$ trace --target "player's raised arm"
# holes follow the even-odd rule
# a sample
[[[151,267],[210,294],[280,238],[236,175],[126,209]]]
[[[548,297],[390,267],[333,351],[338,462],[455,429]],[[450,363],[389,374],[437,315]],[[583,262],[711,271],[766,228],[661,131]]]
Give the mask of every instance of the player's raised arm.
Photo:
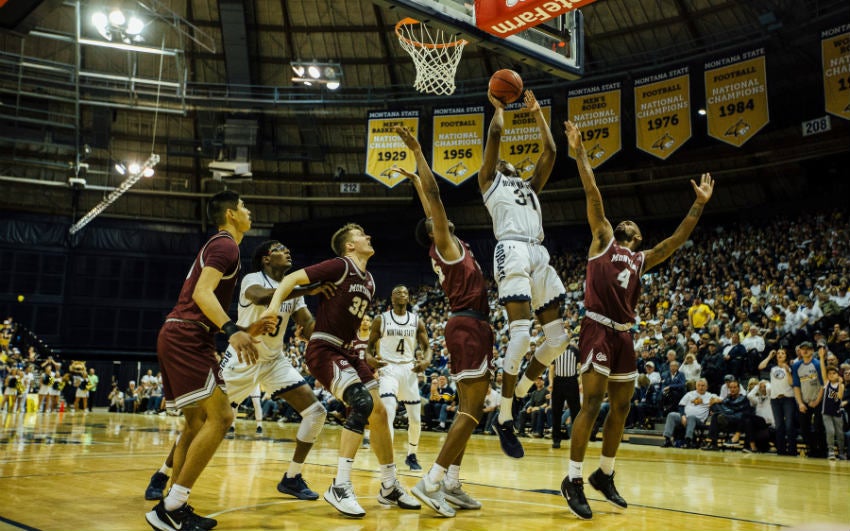
[[[396,168],[399,172],[408,177],[414,185],[426,216],[431,220],[434,242],[441,256],[450,261],[455,260],[460,257],[460,250],[451,230],[449,221],[443,205],[435,178],[422,152],[421,146],[415,137],[405,128],[397,126],[396,131],[409,149],[413,151],[417,164],[417,169],[421,175],[414,174],[401,168]]]
[[[605,215],[601,193],[598,187],[582,141],[581,133],[577,126],[570,121],[565,121],[564,126],[569,145],[575,152],[577,165],[580,178],[586,197],[587,217],[593,237],[593,243],[591,247],[591,254],[595,254],[592,248],[607,244],[613,236],[613,229]]]
[[[526,109],[534,118],[542,136],[542,152],[535,164],[534,172],[530,180],[530,183],[535,192],[539,194],[546,184],[551,174],[555,161],[557,148],[548,123],[536,98],[531,90],[526,90],[524,97]]]
[[[703,173],[701,177],[700,185],[696,184],[694,180],[690,181],[695,192],[696,198],[689,212],[671,236],[661,242],[651,249],[645,252],[644,272],[668,258],[677,249],[685,243],[695,227],[703,211],[705,205],[711,197],[713,192],[714,182],[709,173]]]
[[[480,190],[483,195],[490,187],[494,179],[496,167],[499,160],[501,136],[504,128],[504,111],[505,105],[488,91],[488,98],[493,105],[495,110],[489,126],[485,148],[483,156],[483,162],[478,174],[478,181]]]
[[[297,285],[302,285],[309,284],[310,281],[304,269],[300,269],[284,277],[277,288],[268,307],[263,316],[275,314],[278,312],[284,300],[286,300]]]

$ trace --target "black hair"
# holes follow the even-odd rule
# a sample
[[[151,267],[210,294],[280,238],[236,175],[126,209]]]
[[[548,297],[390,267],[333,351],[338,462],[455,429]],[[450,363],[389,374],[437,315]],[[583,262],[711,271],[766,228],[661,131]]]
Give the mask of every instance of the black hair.
[[[263,258],[269,254],[269,250],[273,247],[280,244],[280,242],[276,240],[269,240],[263,242],[258,246],[255,249],[252,256],[252,272],[257,272],[263,270]]]
[[[237,192],[230,190],[224,190],[216,194],[208,201],[207,208],[207,216],[209,221],[220,227],[226,223],[226,212],[228,209],[237,210],[240,197]]]

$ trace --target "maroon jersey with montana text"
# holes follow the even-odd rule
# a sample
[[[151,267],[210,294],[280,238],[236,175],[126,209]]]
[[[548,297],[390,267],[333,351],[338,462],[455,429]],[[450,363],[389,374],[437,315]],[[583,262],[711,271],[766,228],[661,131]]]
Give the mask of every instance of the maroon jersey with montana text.
[[[240,268],[240,255],[238,245],[229,232],[221,231],[211,237],[199,252],[183,284],[177,303],[167,317],[201,322],[208,327],[211,333],[219,330],[200,309],[193,299],[194,290],[204,267],[211,267],[222,273],[222,277],[214,292],[219,304],[226,310],[230,307]]]
[[[432,262],[432,266],[449,301],[451,311],[473,310],[487,316],[489,312],[486,283],[481,269],[468,245],[457,237],[462,249],[462,257],[450,263],[441,257],[435,245],[431,245],[429,253]]]
[[[633,252],[627,248],[619,246],[613,237],[606,249],[600,254],[588,259],[586,278],[585,306],[588,311],[593,311],[621,324],[629,324],[635,322],[635,310],[640,293],[640,277],[642,273],[645,257],[643,252]]]
[[[310,282],[333,282],[336,286],[336,292],[331,298],[319,297],[314,334],[318,332],[332,335],[340,339],[345,346],[355,338],[364,314],[368,309],[375,292],[375,285],[371,274],[367,271],[361,271],[351,258],[345,257],[337,257],[306,267],[305,271]]]

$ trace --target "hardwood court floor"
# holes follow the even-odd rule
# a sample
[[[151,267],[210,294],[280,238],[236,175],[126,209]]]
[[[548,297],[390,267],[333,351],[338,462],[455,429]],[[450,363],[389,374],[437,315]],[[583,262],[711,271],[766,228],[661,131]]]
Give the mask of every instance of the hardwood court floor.
[[[277,493],[275,486],[289,463],[297,424],[264,423],[265,435],[254,436],[254,422],[239,420],[235,439],[226,439],[192,491],[191,502],[199,513],[219,519],[218,530],[274,529],[292,531],[327,531],[594,530],[634,529],[649,530],[772,530],[790,526],[813,530],[817,523],[833,522],[821,528],[847,529],[850,522],[850,463],[740,453],[669,449],[623,444],[616,463],[618,489],[631,505],[624,513],[614,509],[589,485],[586,491],[595,515],[592,521],[581,521],[572,516],[558,490],[568,465],[568,442],[555,451],[548,440],[524,439],[526,457],[517,461],[503,456],[496,437],[476,435],[470,443],[462,470],[465,489],[484,504],[481,511],[459,511],[455,519],[440,518],[428,508],[412,512],[382,506],[375,500],[379,484],[376,459],[370,451],[361,449],[355,462],[354,486],[367,515],[359,520],[344,518],[324,501],[300,501]],[[0,415],[0,530],[150,530],[143,516],[154,504],[142,498],[150,476],[161,464],[179,427],[178,418],[110,413],[70,414]],[[312,488],[322,494],[335,473],[339,427],[327,425],[309,457],[303,473]],[[418,456],[425,470],[430,466],[445,434],[424,432]],[[396,454],[402,482],[409,490],[421,476],[403,465],[406,431],[397,432]],[[591,473],[598,464],[599,443],[591,443],[585,473]]]

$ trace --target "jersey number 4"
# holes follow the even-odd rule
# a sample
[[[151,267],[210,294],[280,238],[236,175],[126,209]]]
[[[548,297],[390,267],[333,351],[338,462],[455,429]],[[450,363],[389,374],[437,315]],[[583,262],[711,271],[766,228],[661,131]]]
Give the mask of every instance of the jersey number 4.
[[[626,268],[618,274],[616,278],[620,286],[624,289],[627,289],[631,274],[631,270],[628,268]]]

